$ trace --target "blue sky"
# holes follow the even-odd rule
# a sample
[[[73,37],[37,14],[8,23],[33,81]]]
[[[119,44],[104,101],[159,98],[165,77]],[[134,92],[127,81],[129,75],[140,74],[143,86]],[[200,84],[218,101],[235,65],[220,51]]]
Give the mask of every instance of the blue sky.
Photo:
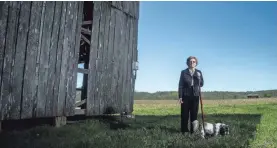
[[[181,70],[186,68],[185,61],[188,56],[196,56],[199,60],[199,64],[197,68],[201,70],[203,74],[205,83],[203,89],[205,91],[250,91],[270,89],[277,89],[277,21],[277,2],[149,2],[145,1],[140,3],[140,11],[138,39],[138,52],[139,68],[135,87],[136,91],[145,91],[149,92],[164,91],[177,91],[179,78]]]
[[[139,54],[139,70],[137,74],[136,87],[136,91],[146,91],[148,92],[177,90],[180,71],[186,67],[185,62],[186,58],[191,55],[196,56],[199,60],[199,64],[197,68],[203,72],[205,83],[203,90],[208,91],[216,90],[221,91],[225,90],[230,91],[248,91],[270,89],[277,89],[277,8],[277,2],[146,2],[141,2],[140,9],[138,46]]]

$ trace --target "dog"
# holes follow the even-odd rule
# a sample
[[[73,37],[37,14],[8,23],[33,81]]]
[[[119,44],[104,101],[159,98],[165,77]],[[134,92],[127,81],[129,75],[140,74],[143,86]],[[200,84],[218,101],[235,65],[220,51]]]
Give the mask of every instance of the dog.
[[[200,125],[200,127],[201,135],[202,138],[208,137],[223,136],[231,134],[229,132],[230,130],[229,125],[228,125],[224,123],[214,123],[214,124],[212,123],[204,122],[204,129],[203,128],[203,124],[201,124],[201,126],[197,120],[196,120],[192,122],[193,126],[193,129],[194,131],[198,129]],[[205,131],[203,130],[205,129]]]

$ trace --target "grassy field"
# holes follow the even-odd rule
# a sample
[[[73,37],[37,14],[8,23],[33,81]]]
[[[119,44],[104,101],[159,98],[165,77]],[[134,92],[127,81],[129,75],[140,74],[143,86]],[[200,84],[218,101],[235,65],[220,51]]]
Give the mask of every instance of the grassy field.
[[[260,98],[256,99],[235,99],[217,100],[203,100],[203,102],[205,105],[209,105],[213,104],[218,105],[222,105],[239,104],[264,104],[277,103],[277,98]],[[179,105],[177,100],[135,100],[135,104],[158,104],[173,105],[171,104]]]
[[[230,125],[231,130],[229,136],[205,139],[201,139],[199,134],[189,135],[190,134],[182,135],[180,132],[180,105],[175,101],[149,101],[145,100],[135,101],[134,112],[136,119],[124,119],[123,124],[120,120],[113,118],[105,118],[90,120],[81,123],[65,126],[58,129],[46,126],[42,127],[38,127],[24,131],[12,132],[7,133],[3,132],[0,136],[0,147],[6,148],[17,147],[27,147],[54,148],[58,147],[71,148],[93,147],[102,148],[106,147],[113,148],[139,148],[144,147],[158,148],[169,147],[167,148],[190,147],[194,148],[199,147],[225,148],[224,147],[236,148],[239,147],[251,147],[255,148],[262,147],[270,148],[277,147],[277,99],[262,99],[258,100],[236,100],[214,101],[210,100],[204,101],[204,109],[206,122],[224,122]]]

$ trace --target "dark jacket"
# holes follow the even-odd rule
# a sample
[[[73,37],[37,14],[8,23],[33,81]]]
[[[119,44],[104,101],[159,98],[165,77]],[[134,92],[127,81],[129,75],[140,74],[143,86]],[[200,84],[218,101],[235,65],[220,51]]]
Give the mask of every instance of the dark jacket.
[[[200,86],[201,88],[204,84],[203,76],[201,71],[197,69],[196,68],[193,76],[191,76],[188,68],[186,69],[181,71],[181,73],[179,81],[179,85],[178,92],[179,98],[183,98],[184,100],[184,97],[189,96],[191,95],[190,90],[191,92],[191,84],[192,79],[194,80],[193,87],[194,93],[193,91],[193,96],[200,96],[199,81],[199,77],[198,79],[197,72],[199,72],[201,74],[200,79]]]

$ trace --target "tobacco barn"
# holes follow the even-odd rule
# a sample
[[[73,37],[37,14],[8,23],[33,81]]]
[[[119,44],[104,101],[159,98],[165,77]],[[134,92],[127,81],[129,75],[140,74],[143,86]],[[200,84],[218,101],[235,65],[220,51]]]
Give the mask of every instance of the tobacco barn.
[[[54,119],[53,121],[63,120],[70,116],[79,115],[93,116],[98,115],[120,113],[125,112],[130,114],[133,110],[133,98],[136,73],[138,68],[137,49],[138,26],[139,14],[139,2],[122,2],[118,1],[108,2],[71,1],[65,2],[59,1],[53,2],[49,1],[15,2],[16,1],[6,2],[2,1],[0,5],[0,80],[0,123],[9,120],[36,119],[49,117]],[[77,74],[82,75],[82,86],[76,89],[77,78]]]
[[[249,94],[248,93],[247,98],[259,98],[259,95],[257,94]]]

